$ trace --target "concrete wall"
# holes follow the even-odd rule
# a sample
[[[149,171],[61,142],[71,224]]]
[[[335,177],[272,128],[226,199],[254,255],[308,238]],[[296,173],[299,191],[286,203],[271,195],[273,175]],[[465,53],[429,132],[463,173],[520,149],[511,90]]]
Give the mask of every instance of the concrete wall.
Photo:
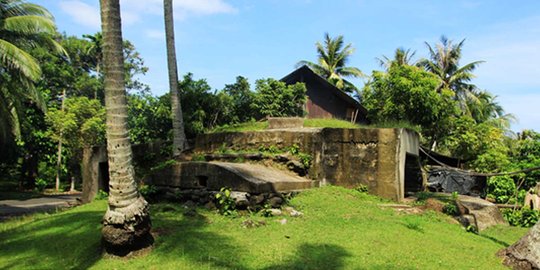
[[[81,167],[83,186],[82,196],[81,199],[83,203],[87,203],[92,201],[95,197],[99,190],[108,190],[106,175],[99,171],[107,168],[100,168],[100,164],[103,164],[107,162],[107,152],[105,146],[97,146],[83,149],[83,156],[82,160]],[[108,174],[108,170],[106,173]]]
[[[311,154],[313,158],[313,163],[308,175],[312,179],[320,181],[322,185],[329,184],[347,187],[355,187],[361,184],[368,186],[370,193],[393,200],[399,201],[405,197],[406,159],[407,155],[418,156],[419,137],[417,133],[404,129],[342,129],[327,128],[323,129],[311,129],[247,132],[222,133],[201,135],[196,139],[195,152],[207,153],[216,151],[224,147],[229,149],[242,150],[255,150],[262,146],[288,147],[296,144],[300,147],[300,151]]]

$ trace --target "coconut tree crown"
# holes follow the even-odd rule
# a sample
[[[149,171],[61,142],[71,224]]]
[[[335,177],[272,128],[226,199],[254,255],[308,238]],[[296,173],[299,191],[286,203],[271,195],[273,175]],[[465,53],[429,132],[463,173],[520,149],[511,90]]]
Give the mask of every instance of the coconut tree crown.
[[[297,67],[306,65],[312,69],[316,73],[323,77],[338,88],[346,92],[352,92],[358,89],[350,82],[344,78],[355,78],[364,77],[364,75],[358,68],[346,66],[350,57],[355,51],[351,44],[345,45],[341,35],[335,38],[331,38],[329,34],[325,32],[324,43],[316,42],[316,48],[318,56],[318,63],[303,60],[297,63]]]

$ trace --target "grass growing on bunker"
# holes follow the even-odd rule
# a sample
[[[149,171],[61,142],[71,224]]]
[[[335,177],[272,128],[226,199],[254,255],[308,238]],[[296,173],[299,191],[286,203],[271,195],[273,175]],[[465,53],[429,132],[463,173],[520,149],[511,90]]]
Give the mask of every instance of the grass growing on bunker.
[[[401,121],[378,123],[367,125],[363,125],[352,123],[349,121],[337,119],[309,118],[305,118],[303,126],[307,128],[344,128],[348,129],[363,128],[404,128],[413,130],[419,132],[420,128],[405,121]],[[209,131],[209,133],[232,132],[255,131],[260,131],[268,128],[268,121],[260,121],[258,122],[252,121],[248,122],[217,127]]]
[[[257,215],[245,216],[234,218],[221,216],[213,211],[200,208],[188,215],[183,215],[184,209],[181,205],[169,204],[157,204],[152,206],[153,229],[156,240],[153,250],[147,255],[131,259],[103,259],[100,252],[100,220],[106,208],[106,201],[99,201],[57,214],[39,215],[8,221],[0,224],[0,268],[29,269],[85,269],[228,269],[440,269],[505,269],[495,255],[497,251],[514,242],[525,233],[527,229],[502,226],[487,230],[479,235],[469,233],[443,215],[431,212],[420,215],[397,214],[394,210],[380,207],[384,201],[372,196],[338,187],[325,187],[306,191],[291,200],[291,204],[305,215],[297,218],[285,216],[267,218]],[[267,225],[248,229],[240,225],[247,219],[262,221]],[[278,222],[285,218],[287,223]]]

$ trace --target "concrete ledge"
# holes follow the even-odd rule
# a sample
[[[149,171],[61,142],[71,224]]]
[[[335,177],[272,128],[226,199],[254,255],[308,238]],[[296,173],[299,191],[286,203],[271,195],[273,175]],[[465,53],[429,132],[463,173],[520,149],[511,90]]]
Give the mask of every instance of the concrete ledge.
[[[181,162],[155,173],[152,180],[153,185],[176,187],[184,189],[192,189],[203,188],[216,191],[223,187],[229,187],[235,191],[247,192],[256,194],[265,193],[285,192],[296,191],[311,188],[315,182],[301,177],[287,174],[280,170],[259,165],[250,164],[219,162]]]
[[[303,126],[304,118],[294,117],[268,117],[268,122],[269,124],[268,129],[278,129],[297,128],[302,128]]]

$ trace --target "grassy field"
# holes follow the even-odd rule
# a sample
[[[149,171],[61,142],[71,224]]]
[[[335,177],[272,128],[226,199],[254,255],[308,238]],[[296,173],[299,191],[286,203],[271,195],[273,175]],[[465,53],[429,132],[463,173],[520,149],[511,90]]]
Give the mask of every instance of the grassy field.
[[[129,259],[102,258],[100,251],[100,220],[106,208],[106,201],[99,201],[64,212],[49,215],[43,214],[0,223],[0,269],[218,269],[504,269],[495,253],[500,249],[512,243],[525,233],[526,229],[511,227],[495,227],[479,235],[467,232],[444,215],[428,212],[421,215],[398,214],[394,210],[380,208],[380,199],[351,190],[335,187],[326,187],[307,191],[294,198],[290,203],[305,214],[302,218],[278,217],[267,218],[256,215],[233,218],[221,216],[212,211],[199,208],[196,215],[184,216],[183,206],[170,204],[153,204],[152,215],[156,242],[153,250],[145,256]],[[241,226],[242,222],[248,219],[267,222],[265,226],[248,229]],[[287,224],[281,224],[278,220],[287,218]]]

